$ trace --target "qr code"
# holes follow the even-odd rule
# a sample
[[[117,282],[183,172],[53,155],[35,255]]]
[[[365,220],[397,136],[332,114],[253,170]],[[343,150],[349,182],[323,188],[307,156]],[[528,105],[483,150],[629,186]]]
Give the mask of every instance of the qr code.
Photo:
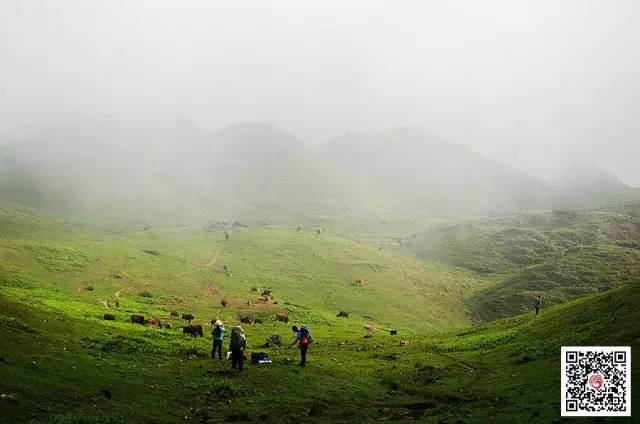
[[[562,373],[561,377],[562,403],[562,416],[631,416],[631,351],[629,347],[579,346],[572,347],[562,347]]]

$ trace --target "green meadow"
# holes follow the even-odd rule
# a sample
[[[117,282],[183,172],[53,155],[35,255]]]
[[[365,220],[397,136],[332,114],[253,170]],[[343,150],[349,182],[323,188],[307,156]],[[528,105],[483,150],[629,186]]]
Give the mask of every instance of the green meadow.
[[[264,225],[207,230],[188,226],[152,226],[131,222],[119,226],[80,224],[40,215],[26,209],[3,207],[0,211],[0,423],[107,423],[324,422],[415,421],[439,423],[586,422],[559,418],[560,347],[564,345],[632,345],[632,353],[640,349],[638,274],[640,255],[629,243],[636,239],[637,217],[601,212],[568,219],[534,214],[497,219],[443,224],[409,238],[407,246],[379,249],[375,241],[388,239],[394,224],[364,240],[360,233],[316,232],[314,227],[294,228]],[[244,326],[250,352],[267,352],[272,364],[246,364],[243,373],[230,372],[230,362],[210,359],[211,342],[210,321],[219,317],[229,330],[243,315],[253,322]],[[306,368],[298,367],[298,350],[286,347],[293,339],[291,324],[307,324],[315,337]],[[193,314],[206,336],[194,339],[181,331],[185,322],[170,316],[170,311]],[[536,293],[549,294],[539,319],[534,319],[529,296]],[[133,314],[158,318],[171,329],[130,323]],[[284,346],[264,348],[267,337],[279,334]],[[277,313],[287,314],[289,323],[275,320]],[[638,376],[638,361],[633,357],[633,377]],[[265,301],[260,294],[269,289],[273,298]],[[638,397],[633,395],[634,415],[638,414]],[[103,314],[114,314],[116,321],[104,321]],[[349,318],[336,317],[341,310],[349,311]]]

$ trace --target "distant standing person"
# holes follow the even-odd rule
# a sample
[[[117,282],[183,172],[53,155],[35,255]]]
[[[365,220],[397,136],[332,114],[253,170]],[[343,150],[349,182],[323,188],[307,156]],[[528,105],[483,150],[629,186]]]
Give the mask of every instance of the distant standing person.
[[[238,325],[233,328],[231,335],[230,345],[232,364],[232,369],[236,369],[241,372],[243,370],[244,354],[244,350],[246,346],[246,339],[242,327]]]
[[[225,329],[222,322],[219,320],[215,320],[212,332],[213,346],[211,354],[211,358],[214,359],[217,351],[218,359],[221,360],[222,358],[222,351],[224,336]]]
[[[306,356],[309,345],[313,340],[313,339],[309,330],[308,327],[303,325],[299,330],[296,325],[292,326],[292,330],[295,334],[295,339],[289,347],[293,347],[298,342],[301,356],[301,362],[298,364],[303,367],[304,367],[306,363]]]
[[[542,306],[542,296],[538,295],[534,300],[534,305],[536,313],[535,315],[536,319]]]

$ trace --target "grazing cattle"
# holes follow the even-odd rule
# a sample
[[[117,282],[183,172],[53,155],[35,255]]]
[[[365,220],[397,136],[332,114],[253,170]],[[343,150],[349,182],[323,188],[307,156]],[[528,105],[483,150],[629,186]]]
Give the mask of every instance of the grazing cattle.
[[[166,323],[164,326],[165,329],[171,329],[172,327],[170,323]]]
[[[183,327],[183,334],[188,334],[192,336],[190,337],[202,337],[203,335],[203,329],[201,325],[191,325],[190,323],[190,325]]]
[[[176,311],[171,311],[170,313],[170,317],[174,318],[178,318],[179,317],[179,313]]]
[[[251,302],[249,299],[246,303],[246,306],[249,307],[251,306]]]
[[[150,317],[148,320],[148,324],[151,325],[155,325],[160,327],[162,326],[159,318],[157,317]]]
[[[108,320],[115,321],[116,319],[115,315],[111,314],[104,314],[103,318],[104,320]]]
[[[395,329],[390,329],[389,331],[390,335],[397,335],[397,330]]]
[[[226,299],[222,299],[221,301],[221,305],[224,309],[226,307],[228,303]]]
[[[144,316],[140,315],[132,315],[131,318],[131,322],[134,323],[138,324],[143,325],[145,324],[145,320]]]
[[[264,321],[260,318],[254,318],[254,323],[257,324],[262,324],[263,322]]]
[[[341,310],[337,315],[337,317],[341,317],[348,318],[349,314],[347,311]]]
[[[251,322],[251,316],[249,315],[243,315],[245,314],[238,316],[239,321],[242,323],[250,324]]]
[[[182,320],[188,321],[190,323],[194,318],[195,317],[191,314],[182,314]]]
[[[289,319],[287,314],[283,313],[277,313],[276,316],[276,320],[282,322],[288,323]]]

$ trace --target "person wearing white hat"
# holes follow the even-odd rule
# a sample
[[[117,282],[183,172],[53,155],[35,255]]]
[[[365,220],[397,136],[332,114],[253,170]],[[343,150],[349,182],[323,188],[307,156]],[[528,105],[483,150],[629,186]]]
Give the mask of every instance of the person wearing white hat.
[[[212,330],[213,348],[211,354],[211,358],[214,359],[217,351],[219,361],[222,359],[222,349],[225,329],[221,321],[219,319],[214,322],[214,325]]]

